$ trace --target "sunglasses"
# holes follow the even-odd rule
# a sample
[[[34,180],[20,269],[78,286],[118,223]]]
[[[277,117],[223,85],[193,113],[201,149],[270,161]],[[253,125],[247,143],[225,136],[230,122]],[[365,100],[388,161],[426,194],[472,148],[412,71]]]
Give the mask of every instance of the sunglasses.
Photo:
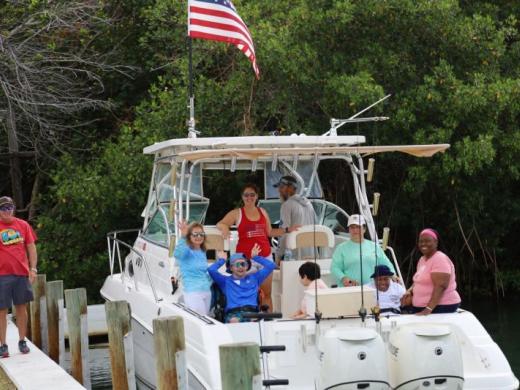
[[[15,207],[12,205],[5,205],[0,207],[0,211],[10,211],[14,210]]]
[[[241,268],[246,268],[248,265],[249,264],[245,261],[238,261],[236,262],[235,262],[231,265],[233,266]]]
[[[243,193],[242,196],[245,197],[255,197],[258,195],[255,193]]]
[[[196,233],[191,233],[190,236],[196,238],[203,238],[205,237],[205,233],[203,232],[194,232]]]

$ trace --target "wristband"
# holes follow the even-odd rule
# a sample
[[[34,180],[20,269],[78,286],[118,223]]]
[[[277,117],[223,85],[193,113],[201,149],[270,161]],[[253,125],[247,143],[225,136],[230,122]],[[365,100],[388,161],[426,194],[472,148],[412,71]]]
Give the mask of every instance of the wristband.
[[[287,226],[285,229],[285,233],[289,233],[289,229]]]
[[[30,270],[36,273],[37,273],[37,269],[35,268],[30,268]]]
[[[427,306],[424,308],[427,309],[431,312],[433,312],[433,309],[431,307]]]

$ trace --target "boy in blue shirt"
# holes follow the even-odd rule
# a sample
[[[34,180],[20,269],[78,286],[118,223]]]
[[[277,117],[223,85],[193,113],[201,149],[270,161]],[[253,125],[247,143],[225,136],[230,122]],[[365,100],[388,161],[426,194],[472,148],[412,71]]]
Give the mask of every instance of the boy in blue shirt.
[[[258,312],[258,291],[262,282],[272,273],[275,268],[275,263],[266,258],[259,256],[260,250],[260,246],[256,243],[251,252],[251,256],[253,260],[264,267],[255,273],[249,274],[247,272],[251,267],[251,260],[248,260],[242,253],[236,253],[232,255],[227,263],[228,271],[232,276],[225,276],[218,271],[221,266],[226,262],[226,256],[225,252],[218,252],[219,260],[208,268],[208,272],[226,297],[225,322],[233,323],[242,322],[247,322],[248,320],[242,317],[244,313],[253,312]]]

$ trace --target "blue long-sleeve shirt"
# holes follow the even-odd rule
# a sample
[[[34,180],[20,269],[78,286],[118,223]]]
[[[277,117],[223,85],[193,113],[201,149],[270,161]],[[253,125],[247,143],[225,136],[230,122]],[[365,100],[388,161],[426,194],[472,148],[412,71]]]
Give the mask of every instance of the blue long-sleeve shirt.
[[[264,267],[256,273],[246,275],[246,276],[238,280],[232,276],[225,276],[218,271],[221,266],[225,264],[225,259],[220,259],[208,268],[209,274],[218,285],[226,297],[226,306],[225,311],[227,312],[232,309],[243,306],[258,306],[258,290],[262,282],[272,273],[276,266],[274,262],[261,256],[256,256],[252,259]]]
[[[180,268],[181,277],[182,279],[184,292],[210,292],[211,280],[207,271],[208,264],[205,252],[200,249],[192,249],[187,243],[185,238],[180,238],[178,241],[174,251],[174,255]]]

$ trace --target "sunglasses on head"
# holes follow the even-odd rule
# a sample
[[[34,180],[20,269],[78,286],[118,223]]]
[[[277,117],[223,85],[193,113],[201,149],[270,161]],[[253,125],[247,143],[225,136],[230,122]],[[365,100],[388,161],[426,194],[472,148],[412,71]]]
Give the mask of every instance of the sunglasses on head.
[[[203,232],[194,232],[196,233],[191,233],[190,236],[197,238],[203,238],[205,237],[205,233]]]
[[[248,264],[246,261],[236,261],[238,262],[234,262],[232,265],[236,267],[243,268],[247,268]]]
[[[243,193],[243,195],[241,196],[246,197],[256,197],[257,195],[258,194],[252,192],[250,193]]]
[[[4,206],[0,206],[0,211],[11,211],[15,209],[14,205],[2,205]]]

